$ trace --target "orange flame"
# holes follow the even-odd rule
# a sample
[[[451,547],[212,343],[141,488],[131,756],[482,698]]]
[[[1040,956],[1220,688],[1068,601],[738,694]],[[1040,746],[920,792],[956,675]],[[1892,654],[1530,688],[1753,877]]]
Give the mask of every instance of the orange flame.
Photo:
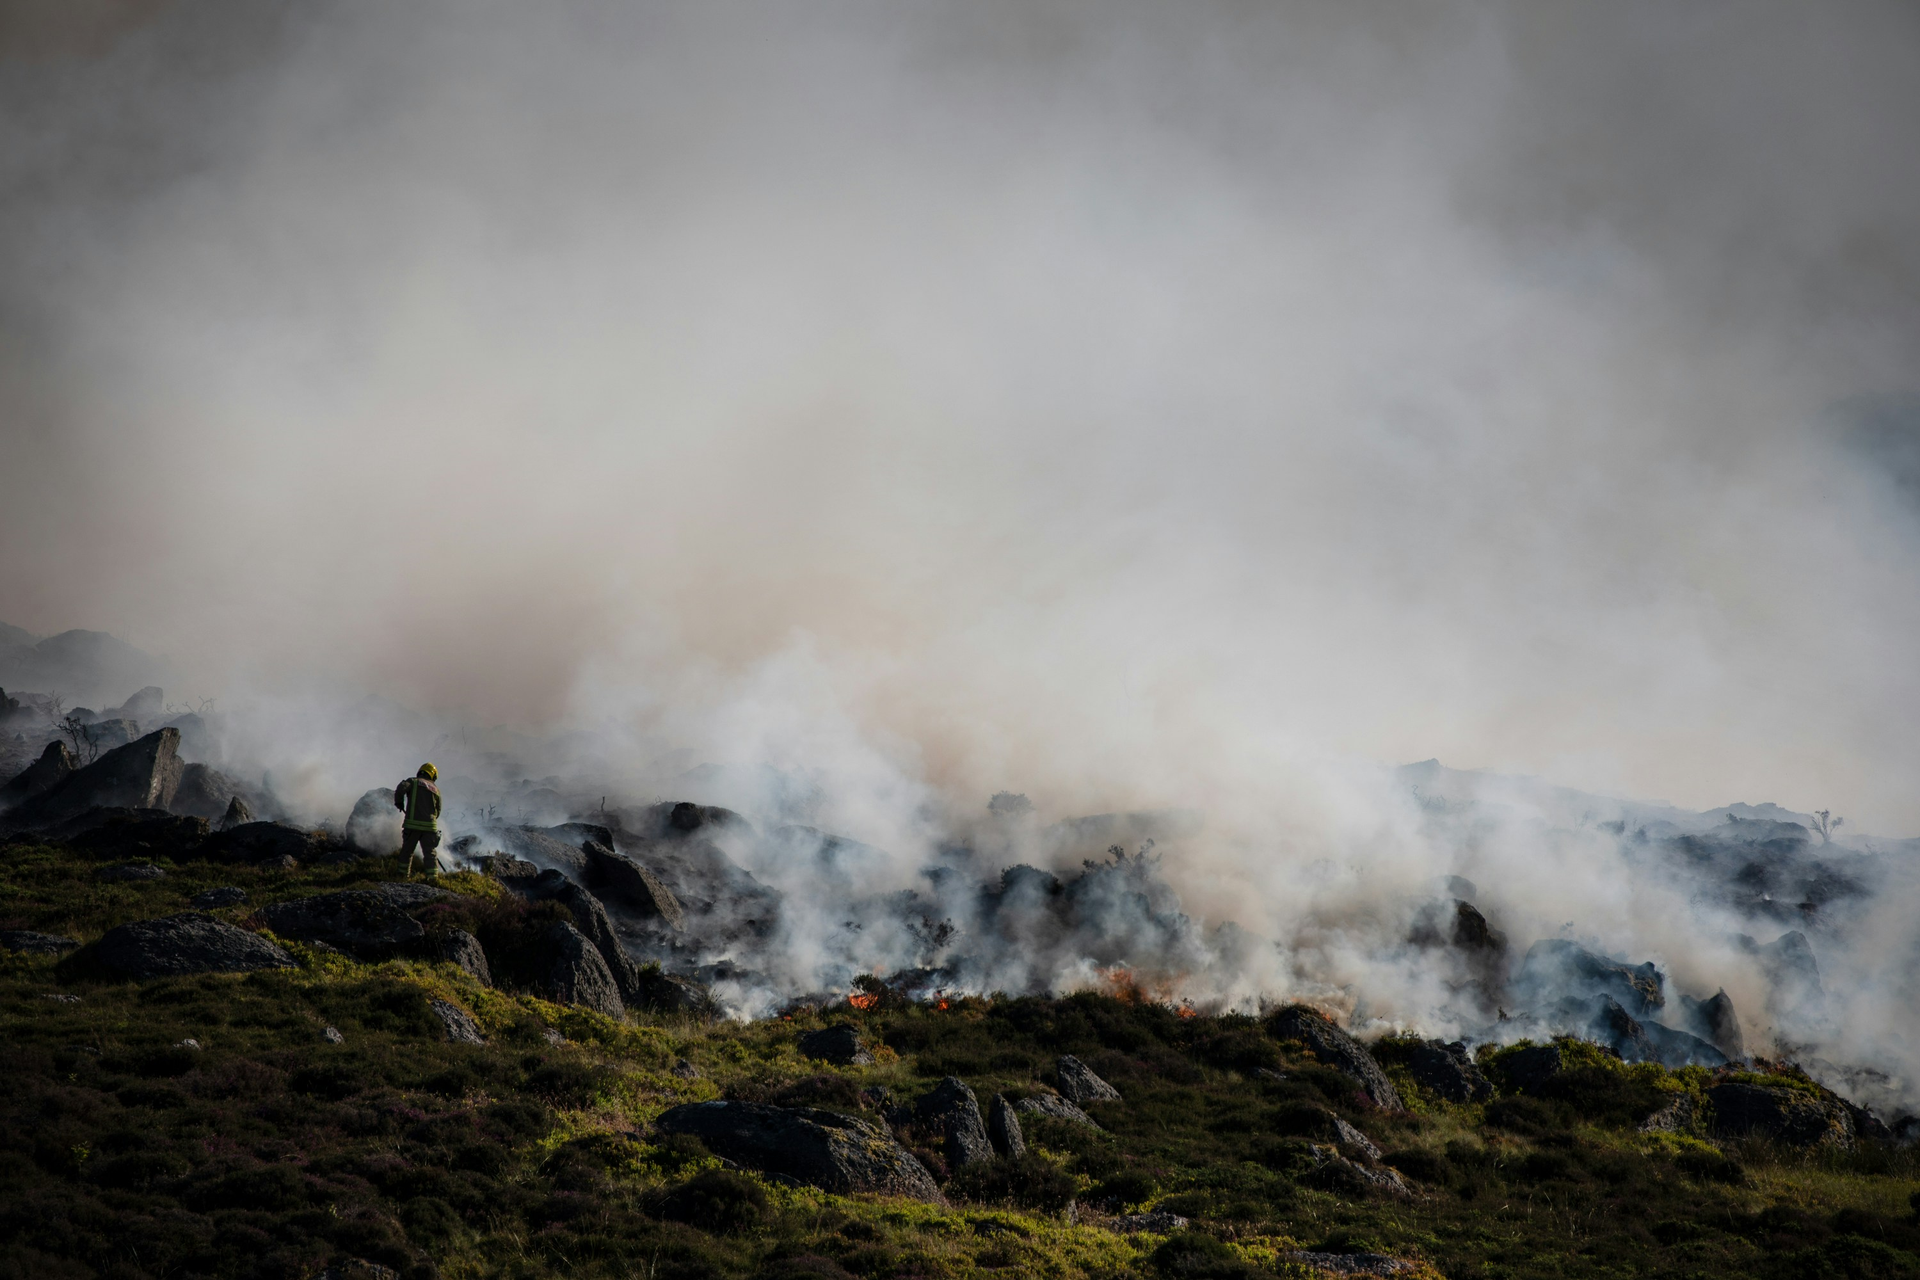
[[[937,1001],[935,1006],[937,1010],[944,1011],[950,1008],[950,1003],[946,998],[942,998]]]
[[[1183,1019],[1190,1019],[1197,1016],[1197,1010],[1189,1004],[1180,1007],[1177,1011],[1177,1016]]]
[[[876,1008],[881,998],[877,993],[865,992],[856,992],[848,996],[848,1004],[858,1010],[868,1010]]]

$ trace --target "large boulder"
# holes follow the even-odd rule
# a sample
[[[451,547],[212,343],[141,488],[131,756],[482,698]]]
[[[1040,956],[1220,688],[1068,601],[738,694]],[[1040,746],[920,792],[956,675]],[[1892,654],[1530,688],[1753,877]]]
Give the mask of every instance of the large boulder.
[[[122,717],[98,719],[83,728],[82,735],[90,747],[96,752],[104,752],[122,747],[136,740],[141,735],[138,721]]]
[[[1846,1105],[1834,1095],[1803,1088],[1727,1082],[1713,1086],[1705,1094],[1712,1109],[1712,1134],[1717,1138],[1763,1137],[1794,1146],[1851,1147],[1855,1130]]]
[[[568,922],[553,922],[541,936],[538,984],[541,994],[557,1003],[580,1005],[616,1018],[623,1016],[624,1007],[619,988],[601,953],[591,942]]]
[[[454,929],[449,932],[442,946],[442,957],[454,964],[484,986],[492,986],[490,967],[483,948],[475,936],[466,930]]]
[[[945,1156],[949,1169],[956,1169],[973,1162],[992,1158],[995,1153],[976,1095],[959,1077],[949,1076],[919,1100],[915,1108],[918,1119],[942,1132],[945,1142]]]
[[[1054,1093],[1039,1093],[1025,1098],[1016,1104],[1015,1110],[1049,1118],[1062,1120],[1095,1128],[1100,1127],[1090,1116],[1069,1100]]]
[[[344,837],[349,846],[369,855],[382,855],[401,848],[403,815],[393,802],[394,791],[390,788],[375,788],[364,793],[355,803],[344,828]]]
[[[805,1056],[826,1061],[837,1066],[870,1065],[875,1061],[862,1043],[858,1029],[847,1023],[807,1032],[798,1041],[798,1049]]]
[[[838,1194],[866,1192],[903,1196],[936,1203],[945,1202],[925,1167],[880,1126],[848,1115],[811,1108],[785,1108],[745,1102],[716,1101],[677,1106],[661,1114],[655,1129],[665,1135],[686,1134],[697,1138],[716,1155],[755,1170],[782,1176]]]
[[[1683,1029],[1711,1044],[1729,1060],[1745,1059],[1744,1039],[1739,1021],[1730,996],[1722,989],[1705,1001],[1682,997]]]
[[[1493,1087],[1461,1042],[1446,1043],[1436,1039],[1419,1042],[1410,1053],[1408,1064],[1409,1072],[1420,1086],[1445,1100],[1457,1103],[1484,1101],[1493,1095]]]
[[[502,829],[494,834],[504,851],[544,869],[558,870],[576,882],[584,884],[587,878],[588,859],[578,847],[541,829],[521,826]]]
[[[178,757],[179,732],[168,727],[106,753],[93,763],[69,773],[56,784],[13,808],[4,817],[8,825],[22,829],[37,829],[63,822],[95,808],[167,809],[174,798],[185,766]]]
[[[75,757],[65,742],[48,742],[40,757],[0,788],[0,810],[13,807],[50,789],[62,781],[77,768]]]
[[[0,930],[0,949],[25,954],[58,955],[77,948],[79,944],[76,940],[63,936],[23,930]]]
[[[995,1094],[989,1110],[987,1121],[987,1133],[994,1150],[1008,1159],[1018,1160],[1026,1154],[1026,1146],[1018,1115],[1002,1094]]]
[[[183,769],[180,784],[169,807],[173,813],[203,818],[211,822],[221,819],[233,802],[243,794],[243,788],[236,780],[203,763],[188,763]]]
[[[659,878],[643,865],[596,840],[590,840],[581,847],[586,860],[587,883],[591,888],[624,904],[643,917],[660,920],[675,931],[685,928],[685,913],[678,900]]]
[[[716,1012],[716,1004],[709,989],[694,980],[663,972],[654,964],[639,967],[637,974],[637,998],[632,1003],[653,1012],[704,1015]]]
[[[98,942],[75,957],[90,959],[94,967],[117,979],[141,979],[211,972],[243,972],[263,969],[296,967],[288,952],[261,936],[204,915],[190,913],[127,924],[108,931]]]
[[[1277,1039],[1301,1041],[1317,1060],[1340,1071],[1356,1081],[1375,1104],[1387,1110],[1403,1111],[1404,1105],[1392,1083],[1369,1052],[1349,1035],[1317,1011],[1302,1005],[1292,1005],[1281,1010],[1271,1022],[1270,1029]]]
[[[106,717],[126,718],[143,723],[152,722],[160,716],[164,708],[164,692],[161,687],[148,685],[132,695],[120,706],[102,713]]]
[[[1118,1090],[1095,1073],[1081,1061],[1072,1055],[1063,1055],[1057,1060],[1056,1067],[1060,1093],[1077,1105],[1083,1107],[1091,1103],[1119,1100],[1121,1096]]]
[[[594,895],[557,870],[550,868],[531,880],[511,879],[503,881],[516,891],[533,900],[555,901],[566,907],[579,933],[587,938],[598,951],[623,1000],[642,1003],[640,968],[625,952],[606,910]]]
[[[449,895],[444,891],[424,884],[388,883],[370,889],[342,891],[287,900],[264,908],[259,916],[274,934],[308,943],[322,943],[365,961],[377,961],[420,951],[426,939],[425,929],[408,913]]]

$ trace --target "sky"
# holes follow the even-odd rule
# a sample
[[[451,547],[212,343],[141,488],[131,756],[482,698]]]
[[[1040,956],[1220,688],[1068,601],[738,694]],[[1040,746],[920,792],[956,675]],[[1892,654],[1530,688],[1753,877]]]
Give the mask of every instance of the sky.
[[[1905,3],[1094,3],[307,3],[32,1],[0,21],[0,616],[40,634],[96,627],[168,656],[197,694],[264,698],[311,686],[371,691],[438,714],[543,731],[604,724],[711,757],[802,768],[826,759],[895,807],[1024,791],[1051,814],[1176,805],[1223,814],[1246,830],[1319,823],[1343,802],[1305,780],[1319,762],[1440,760],[1697,808],[1767,799],[1888,835],[1920,834],[1920,381],[1920,11]]]

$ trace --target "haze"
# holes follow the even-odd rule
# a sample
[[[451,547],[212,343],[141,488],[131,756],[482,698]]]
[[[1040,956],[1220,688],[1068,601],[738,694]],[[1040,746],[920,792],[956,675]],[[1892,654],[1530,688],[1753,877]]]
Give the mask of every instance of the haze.
[[[1856,830],[1920,832],[1919,580],[1920,10],[1903,3],[1510,4],[701,4],[19,5],[0,30],[0,619],[38,631],[111,629],[179,666],[183,693],[263,700],[317,687],[373,691],[437,714],[545,731],[592,724],[746,763],[833,767],[909,809],[931,796],[961,812],[1010,787],[1053,814],[1176,804],[1283,826],[1341,806],[1298,780],[1305,761],[1439,759],[1701,808],[1746,799],[1843,812]]]

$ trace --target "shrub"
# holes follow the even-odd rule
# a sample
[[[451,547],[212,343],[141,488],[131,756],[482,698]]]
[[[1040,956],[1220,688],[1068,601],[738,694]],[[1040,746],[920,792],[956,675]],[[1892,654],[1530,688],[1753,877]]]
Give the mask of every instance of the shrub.
[[[1160,1245],[1151,1256],[1152,1265],[1162,1274],[1189,1280],[1249,1280],[1258,1273],[1228,1246],[1218,1239],[1200,1232],[1187,1231],[1174,1235]]]
[[[977,1203],[1006,1204],[1048,1212],[1063,1210],[1074,1198],[1079,1187],[1074,1177],[1039,1153],[1030,1152],[1016,1161],[1001,1157],[969,1163],[953,1173],[945,1187],[947,1194]]]
[[[657,1212],[663,1217],[722,1234],[739,1233],[757,1225],[767,1216],[768,1200],[764,1188],[752,1178],[731,1170],[719,1169],[705,1171],[667,1191],[656,1200]]]

